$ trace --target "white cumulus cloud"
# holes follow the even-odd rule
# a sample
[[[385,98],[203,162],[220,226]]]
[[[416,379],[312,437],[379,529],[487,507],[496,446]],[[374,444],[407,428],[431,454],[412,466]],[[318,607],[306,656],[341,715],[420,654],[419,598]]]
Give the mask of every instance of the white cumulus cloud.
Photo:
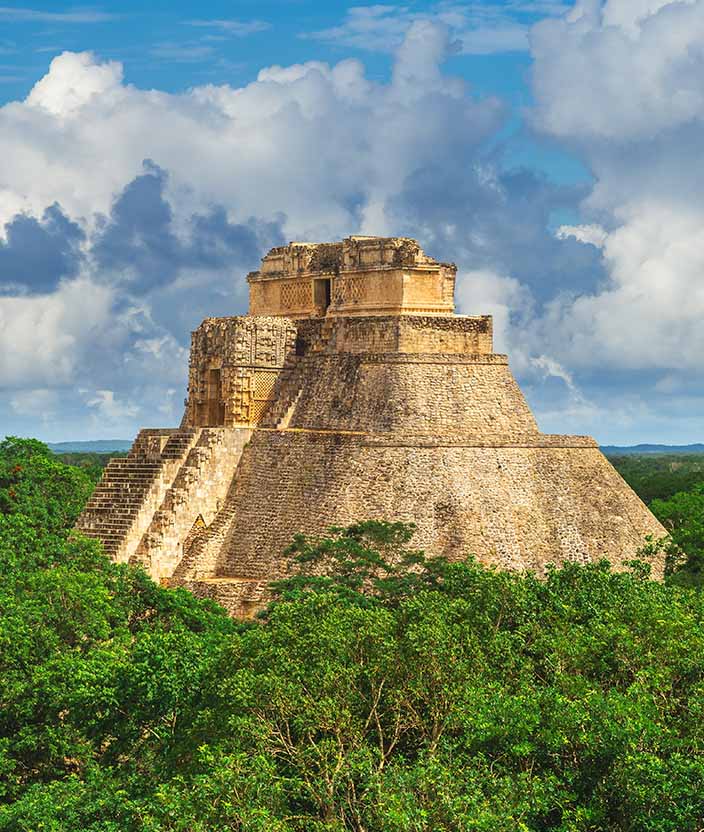
[[[206,315],[240,314],[246,307],[245,273],[268,247],[293,239],[336,239],[351,233],[415,235],[430,254],[459,263],[458,310],[465,314],[494,314],[497,350],[508,352],[545,428],[603,434],[615,440],[638,428],[638,438],[664,439],[679,426],[693,439],[694,414],[704,414],[700,360],[704,345],[704,168],[701,164],[704,100],[699,80],[704,69],[704,0],[672,3],[638,0],[578,2],[568,15],[561,3],[516,3],[501,7],[442,3],[424,17],[386,5],[357,12],[353,22],[370,37],[381,32],[396,52],[389,81],[372,80],[358,59],[263,67],[254,82],[241,87],[204,85],[176,95],[126,84],[120,65],[88,52],[57,55],[26,99],[0,107],[0,384],[6,392],[0,412],[10,429],[31,432],[31,402],[51,404],[53,438],[134,429],[141,420],[177,424],[185,385],[189,331]],[[467,84],[444,71],[443,60],[457,51],[458,32],[482,31],[509,18],[525,37],[536,12],[553,16],[530,30],[533,94],[532,127],[580,158],[593,174],[593,186],[558,186],[528,170],[503,170],[500,163],[501,132],[510,113],[495,97],[477,98]],[[553,216],[571,217],[553,232]]]
[[[332,66],[318,62],[263,70],[256,81],[242,88],[203,86],[178,95],[142,90],[123,84],[120,64],[101,61],[89,53],[64,53],[53,60],[47,74],[35,86],[26,101],[0,107],[0,153],[5,163],[0,195],[0,224],[7,222],[20,206],[36,214],[57,200],[71,216],[90,218],[97,212],[108,212],[114,194],[139,172],[146,157],[169,171],[175,211],[213,202],[226,205],[232,218],[284,214],[288,231],[333,237],[356,227],[364,202],[385,200],[414,169],[442,151],[451,130],[472,147],[490,135],[501,119],[501,108],[495,99],[473,100],[457,80],[441,76],[437,66],[449,47],[446,33],[420,23],[408,33],[413,48],[402,50],[391,84],[369,82],[359,61],[346,60]]]
[[[564,354],[575,368],[598,365],[636,370],[651,368],[698,370],[704,348],[704,195],[704,174],[699,149],[704,139],[704,92],[699,80],[704,72],[704,1],[660,2],[641,0],[609,0],[604,6],[594,2],[571,20],[541,22],[534,30],[534,90],[538,101],[534,117],[539,128],[574,143],[596,176],[594,188],[582,207],[585,216],[594,222],[559,229],[557,234],[602,247],[608,278],[578,298],[555,301],[548,318],[555,342],[564,345]]]

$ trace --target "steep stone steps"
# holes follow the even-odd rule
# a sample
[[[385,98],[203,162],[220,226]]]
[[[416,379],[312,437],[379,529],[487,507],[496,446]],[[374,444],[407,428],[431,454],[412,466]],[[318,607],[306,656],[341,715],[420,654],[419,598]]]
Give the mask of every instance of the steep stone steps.
[[[204,428],[197,442],[190,450],[141,540],[132,559],[142,564],[156,581],[170,576],[193,541],[215,517],[229,489],[243,449],[251,436],[251,430],[240,428]],[[196,523],[202,523],[202,531],[197,527]]]
[[[171,483],[190,448],[199,435],[198,428],[168,431],[141,431],[127,457],[110,460],[104,471],[102,477],[76,526],[85,535],[102,541],[106,553],[117,560],[124,559],[124,551],[131,538],[138,534],[137,544],[142,535],[145,519],[140,515],[151,515],[149,509],[156,501],[160,502],[164,491]]]
[[[276,397],[267,411],[264,418],[260,424],[265,427],[273,427],[281,429],[287,427],[291,417],[293,408],[301,393],[314,363],[320,355],[324,353],[329,343],[334,330],[333,320],[325,318],[318,337],[313,340],[305,355],[294,355],[287,358],[280,376],[279,386]]]

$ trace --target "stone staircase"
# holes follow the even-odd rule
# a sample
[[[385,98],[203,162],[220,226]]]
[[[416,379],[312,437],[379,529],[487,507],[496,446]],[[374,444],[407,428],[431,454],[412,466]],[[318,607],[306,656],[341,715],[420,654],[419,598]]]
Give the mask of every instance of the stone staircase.
[[[207,575],[212,574],[215,559],[235,518],[236,511],[234,501],[227,495],[222,506],[211,524],[193,539],[192,545],[184,552],[181,560],[173,573],[173,583],[178,584],[188,579],[192,579],[202,573]]]
[[[112,459],[107,466],[89,502],[77,521],[76,528],[87,536],[102,541],[105,553],[115,561],[126,561],[137,545],[185,458],[199,435],[200,429],[188,428],[169,430],[145,430],[141,431],[127,457]]]
[[[252,434],[252,430],[233,428],[204,428],[182,464],[130,560],[142,564],[155,580],[169,578],[184,556],[184,541],[188,540],[197,523],[203,522],[203,532],[217,514],[230,486],[244,447]]]
[[[287,358],[280,374],[275,397],[264,418],[261,422],[261,426],[282,429],[287,428],[297,401],[303,389],[306,378],[310,378],[311,366],[325,351],[330,341],[334,328],[334,323],[332,319],[326,318],[323,323],[318,337],[314,339],[308,351],[303,355],[292,355]]]

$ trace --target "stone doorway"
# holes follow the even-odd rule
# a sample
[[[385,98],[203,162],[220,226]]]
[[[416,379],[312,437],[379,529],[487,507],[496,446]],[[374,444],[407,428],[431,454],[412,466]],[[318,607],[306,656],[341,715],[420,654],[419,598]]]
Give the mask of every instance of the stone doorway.
[[[208,371],[207,390],[207,426],[224,426],[225,408],[222,392],[221,369],[211,369]]]
[[[332,292],[332,279],[328,278],[316,279],[314,282],[314,299],[316,310],[325,315],[331,302]]]

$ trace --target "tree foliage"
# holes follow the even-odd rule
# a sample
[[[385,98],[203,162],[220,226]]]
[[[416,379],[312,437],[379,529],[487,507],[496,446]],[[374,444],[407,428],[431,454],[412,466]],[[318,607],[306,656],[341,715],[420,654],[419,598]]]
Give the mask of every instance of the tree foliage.
[[[67,529],[73,524],[93,489],[93,481],[79,469],[62,464],[46,445],[36,440],[7,437],[0,445],[0,515],[22,514],[38,529],[48,532],[54,532]]]
[[[667,500],[676,493],[689,490],[695,486],[704,482],[704,454],[700,453],[687,454],[647,453],[648,454],[609,455],[609,460],[645,503],[650,505],[654,499]]]
[[[138,814],[130,813],[131,793],[148,783],[153,787],[168,761],[176,765],[180,724],[191,691],[219,654],[217,647],[235,627],[218,607],[195,599],[184,591],[169,592],[154,585],[142,571],[109,563],[97,544],[69,532],[92,486],[85,473],[58,462],[46,447],[32,440],[7,439],[0,447],[0,752],[0,830],[105,830],[138,828]]]
[[[701,587],[704,583],[704,482],[693,487],[690,491],[678,492],[667,500],[654,500],[651,506],[654,513],[669,532],[669,538],[665,543],[669,580],[674,583]]]
[[[73,466],[79,468],[86,473],[93,482],[97,483],[110,460],[114,458],[123,458],[127,456],[127,452],[116,451],[108,452],[64,452],[56,453],[57,459],[64,464]]]
[[[472,560],[455,564],[429,559],[412,547],[413,528],[399,524],[360,523],[318,539],[296,538],[292,550],[300,560],[300,573],[276,585],[277,598],[257,621],[234,623],[212,604],[154,585],[139,569],[108,563],[94,543],[69,534],[72,512],[63,507],[52,518],[29,497],[1,503],[0,549],[0,830],[11,832],[324,832],[476,832],[597,832],[694,832],[704,826],[704,595],[694,589],[650,581],[642,564],[617,575],[604,563],[550,570],[545,579],[487,569]],[[21,494],[50,495],[62,478],[37,461]],[[35,456],[31,446],[13,444],[1,453]],[[66,473],[65,488],[83,488]]]

